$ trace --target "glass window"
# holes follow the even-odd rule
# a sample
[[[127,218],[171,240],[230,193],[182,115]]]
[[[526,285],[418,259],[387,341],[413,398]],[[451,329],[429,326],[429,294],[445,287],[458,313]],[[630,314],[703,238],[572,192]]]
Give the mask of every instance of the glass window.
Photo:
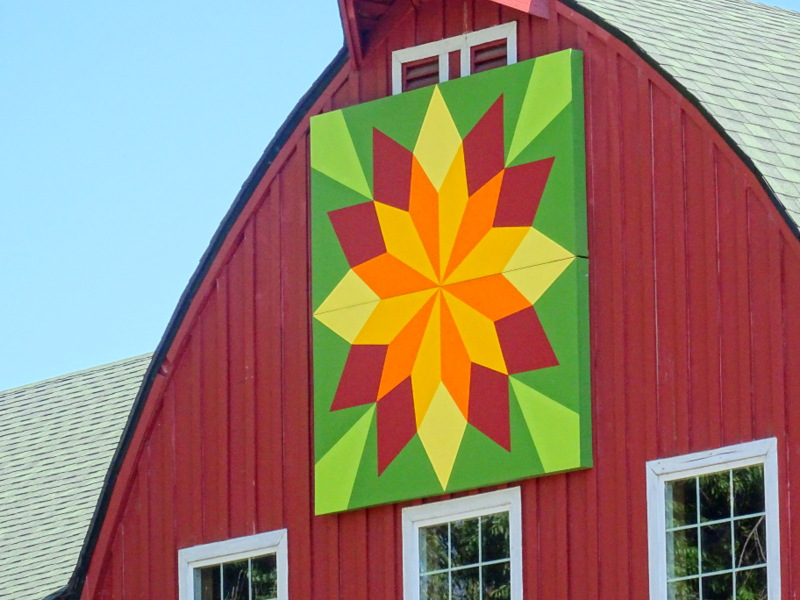
[[[521,597],[521,558],[519,492],[519,488],[408,508],[403,511],[404,532],[405,596],[407,600],[516,600]]]
[[[651,584],[654,598],[666,598],[670,600],[764,600],[779,598],[778,526],[777,501],[777,463],[774,439],[704,453],[649,463],[650,493],[649,504],[651,547]]]
[[[279,530],[180,550],[178,555],[179,569],[179,596],[181,600],[285,600],[288,596],[287,587],[288,567],[286,530]]]
[[[277,600],[277,558],[275,554],[269,554],[257,557],[252,557],[194,569],[195,596],[196,600]]]

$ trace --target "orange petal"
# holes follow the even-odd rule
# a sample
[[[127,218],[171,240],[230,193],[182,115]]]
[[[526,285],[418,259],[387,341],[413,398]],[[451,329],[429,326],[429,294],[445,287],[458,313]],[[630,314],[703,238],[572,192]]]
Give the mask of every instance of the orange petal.
[[[410,376],[430,317],[432,308],[435,302],[435,297],[432,297],[407,324],[389,345],[385,360],[377,397],[381,398]]]
[[[454,319],[446,303],[442,303],[442,380],[462,414],[467,418],[469,414],[469,402],[471,363],[468,353],[457,327]]]
[[[409,210],[411,216],[435,272],[439,272],[440,265],[438,240],[439,236],[438,193],[415,157],[412,164]]]
[[[381,298],[387,298],[424,290],[436,287],[435,283],[390,254],[383,254],[353,268],[357,275]]]
[[[451,293],[493,321],[496,321],[526,308],[532,304],[501,274],[446,285],[447,291]]]
[[[483,238],[493,225],[499,195],[503,180],[504,171],[503,170],[469,198],[465,213],[459,229],[457,237],[445,271],[444,278],[446,279]]]

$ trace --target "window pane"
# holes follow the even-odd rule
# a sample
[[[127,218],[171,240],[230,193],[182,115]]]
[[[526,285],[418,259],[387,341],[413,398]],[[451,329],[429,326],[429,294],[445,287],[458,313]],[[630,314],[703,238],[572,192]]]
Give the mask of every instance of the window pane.
[[[195,581],[196,591],[199,586],[199,594],[200,600],[220,600],[221,589],[220,576],[220,565],[215,565],[195,570]]]
[[[692,579],[670,583],[668,586],[668,600],[699,600],[699,579]]]
[[[698,534],[696,528],[667,533],[668,568],[668,577],[671,579],[698,574]]]
[[[733,592],[732,578],[732,574],[727,574],[708,577],[704,577],[702,581],[703,600],[731,600]]]
[[[735,522],[736,550],[736,567],[740,567],[753,566],[766,563],[766,529],[765,516],[739,520]]]
[[[277,598],[277,560],[276,555],[272,554],[256,558],[251,559],[251,578],[253,590],[253,600],[269,600]]]
[[[448,568],[448,526],[447,523],[419,529],[420,542],[420,571],[423,573],[440,570]]]
[[[482,560],[485,562],[496,560],[505,559],[510,557],[509,539],[509,515],[507,512],[481,517],[482,553]]]
[[[729,570],[733,568],[733,557],[731,545],[731,539],[730,522],[701,527],[702,569],[703,573],[711,573],[723,570]]]
[[[510,600],[510,562],[503,562],[490,565],[483,567],[483,582],[484,600]]]
[[[693,524],[697,523],[697,479],[693,477],[688,479],[666,482],[666,518],[667,528],[670,528]]]
[[[480,600],[480,592],[479,567],[473,567],[471,568],[461,569],[452,571],[451,579],[452,583],[451,591],[452,593],[452,600]]]
[[[464,520],[451,522],[452,566],[454,567],[477,564],[479,560],[478,547],[479,543],[478,528],[478,518]]]
[[[447,572],[434,575],[422,576],[420,580],[420,600],[448,600],[449,596],[449,577]]]
[[[245,560],[232,562],[223,564],[222,571],[223,600],[249,600],[248,577],[248,559]]]
[[[737,572],[737,595],[736,600],[765,600],[768,598],[766,568],[761,568]]]
[[[763,465],[756,465],[748,468],[737,469],[733,471],[734,502],[734,514],[737,516],[765,512],[764,495],[764,482]]]
[[[709,474],[699,477],[700,499],[700,511],[701,521],[709,521],[730,518],[730,471]]]

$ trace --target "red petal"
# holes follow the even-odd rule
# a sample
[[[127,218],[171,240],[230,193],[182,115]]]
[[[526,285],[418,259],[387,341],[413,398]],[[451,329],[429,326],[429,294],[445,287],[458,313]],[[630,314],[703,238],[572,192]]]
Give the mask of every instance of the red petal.
[[[403,210],[408,210],[409,206],[412,162],[414,154],[378,130],[373,129],[373,166],[374,200]]]
[[[470,423],[506,450],[510,452],[509,384],[507,375],[473,363],[471,372],[469,418]]]
[[[494,227],[514,227],[531,226],[535,216],[555,158],[549,158],[506,169],[501,190],[494,222]]]
[[[559,363],[540,321],[534,307],[529,307],[502,319],[496,322],[496,329],[509,375],[558,365]]]
[[[501,171],[505,165],[504,131],[503,122],[503,96],[501,95],[464,139],[463,143],[469,194],[472,195]]]
[[[378,402],[377,411],[378,472],[379,476],[398,455],[417,432],[411,379],[407,378]]]
[[[329,212],[328,215],[335,231],[348,262],[351,268],[387,252],[376,210],[373,202],[367,202]]]
[[[331,411],[369,404],[376,402],[382,372],[388,346],[380,345],[353,345],[350,349],[342,375],[331,407]]]

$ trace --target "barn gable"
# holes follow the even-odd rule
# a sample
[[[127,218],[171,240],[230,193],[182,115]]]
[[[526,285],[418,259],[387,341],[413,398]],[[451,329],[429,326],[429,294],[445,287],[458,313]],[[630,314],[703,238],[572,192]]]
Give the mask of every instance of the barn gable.
[[[417,503],[391,504],[332,515],[313,516],[309,266],[309,117],[391,95],[391,52],[510,22],[516,23],[520,60],[575,48],[585,55],[588,234],[590,256],[590,300],[595,466],[589,470],[525,480],[519,483],[525,593],[576,598],[644,597],[648,590],[646,462],[766,438],[777,439],[780,499],[786,512],[789,487],[800,478],[800,464],[790,450],[800,417],[790,402],[800,368],[800,350],[785,342],[800,334],[800,250],[797,243],[797,140],[792,134],[792,77],[765,77],[782,88],[753,101],[755,89],[739,90],[736,64],[718,67],[701,52],[680,52],[694,43],[664,27],[649,27],[643,13],[669,25],[687,4],[682,2],[659,11],[664,2],[526,2],[528,13],[487,0],[341,2],[350,55],[339,55],[276,136],[217,233],[175,314],[143,386],[66,598],[177,596],[177,551],[265,532],[288,532],[288,584],[293,597],[401,598],[401,509]],[[784,566],[800,555],[800,538],[781,520],[781,555]],[[767,61],[768,46],[739,57],[747,70]],[[762,10],[739,1],[732,20]],[[784,568],[785,586],[797,586],[796,576]],[[706,5],[719,19],[721,2]],[[763,9],[768,28],[774,27],[770,9]],[[784,102],[772,107],[769,96]]]

